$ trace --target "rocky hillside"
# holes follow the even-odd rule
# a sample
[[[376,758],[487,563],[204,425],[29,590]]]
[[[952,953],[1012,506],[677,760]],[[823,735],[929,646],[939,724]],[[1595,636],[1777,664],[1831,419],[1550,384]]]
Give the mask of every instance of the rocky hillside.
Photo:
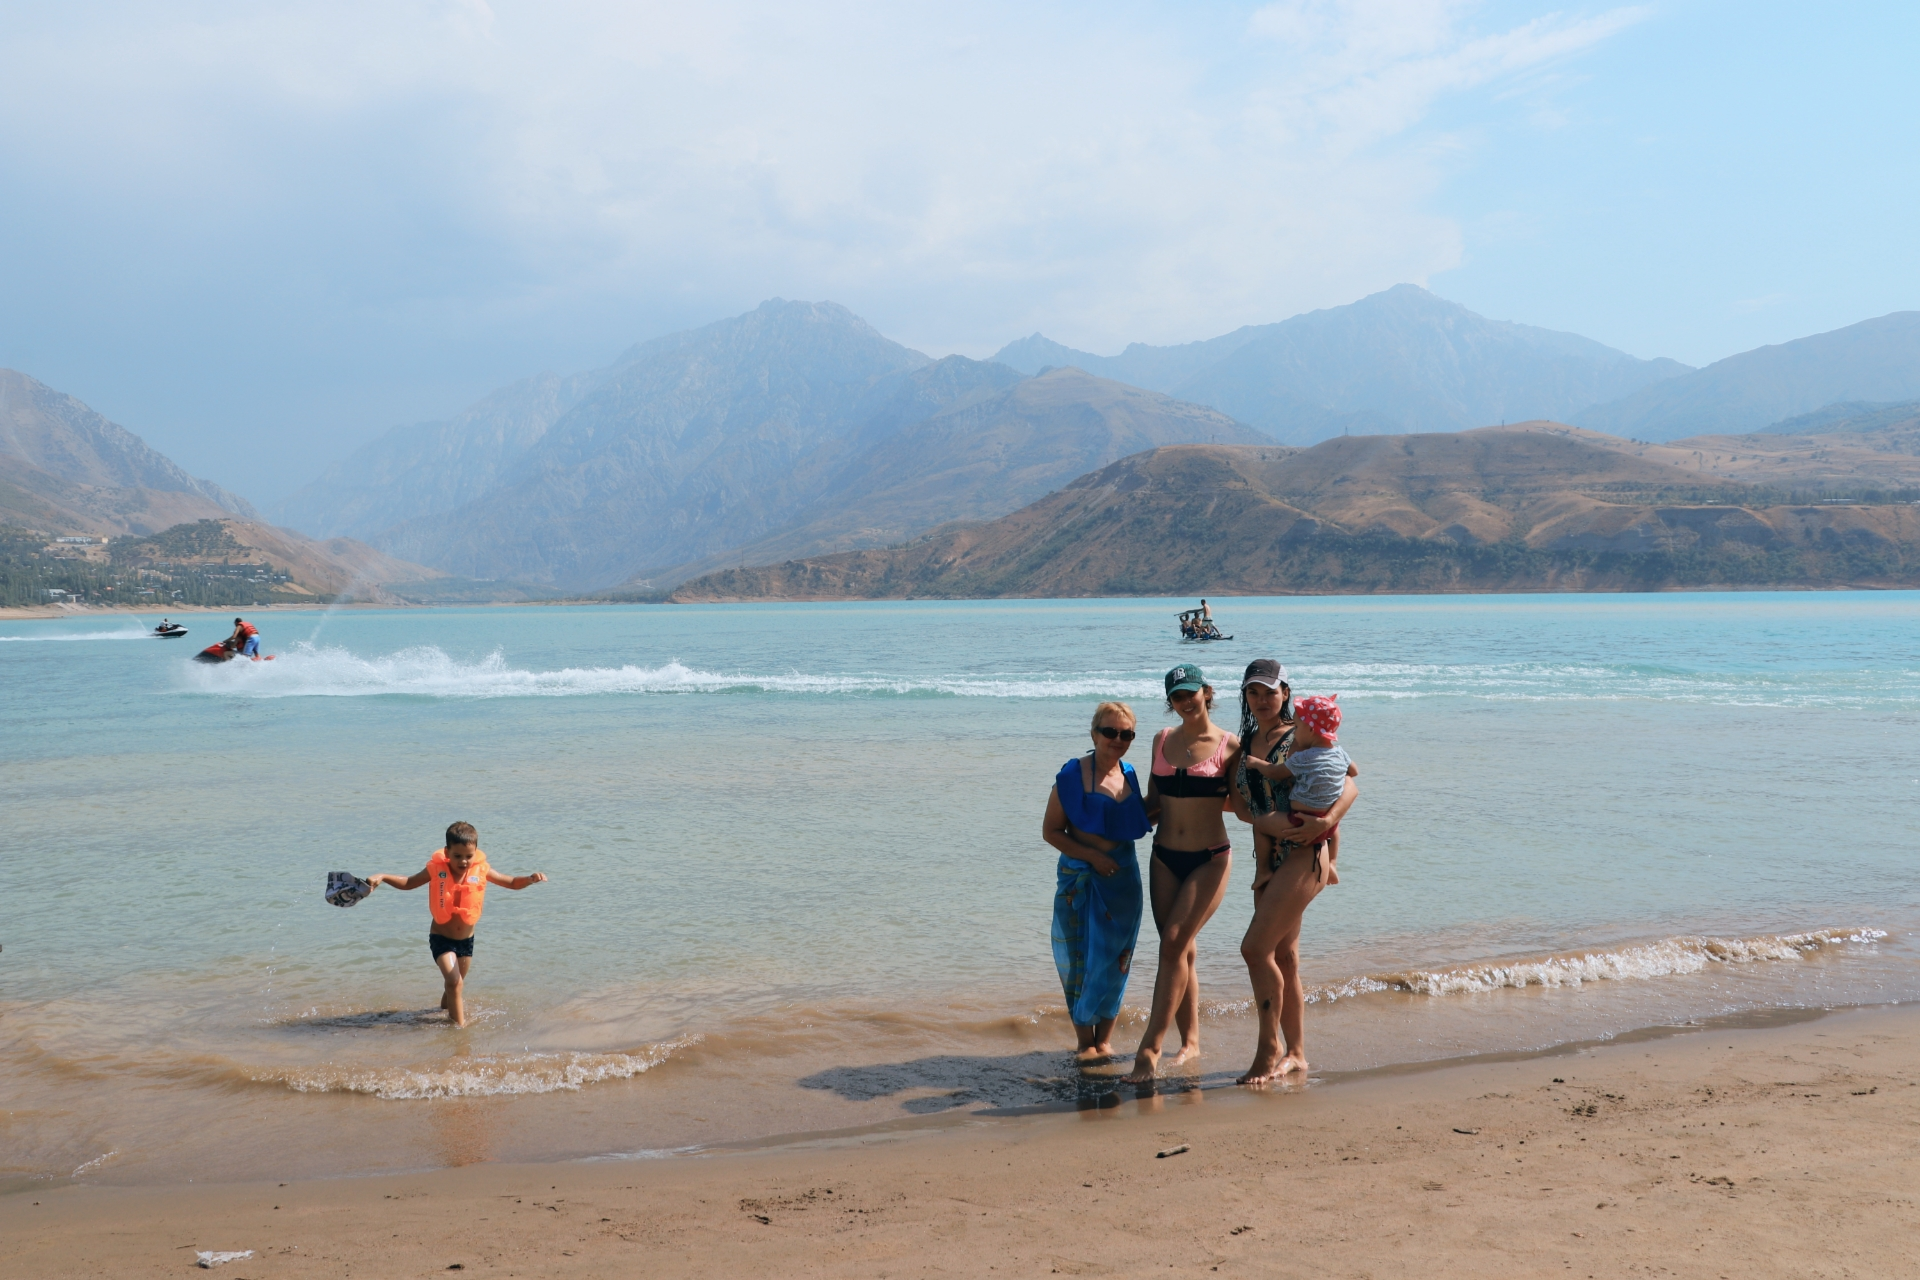
[[[51,501],[49,478],[87,493],[121,490],[187,495],[199,502],[190,506],[209,507],[253,520],[260,515],[243,499],[213,483],[193,477],[133,433],[103,417],[83,403],[14,370],[0,369],[0,478]]]
[[[1221,414],[1069,370],[1034,380],[1005,365],[956,357],[935,361],[885,338],[839,305],[775,300],[743,316],[637,347],[609,369],[588,377],[577,399],[546,426],[521,433],[533,442],[497,467],[496,484],[455,508],[402,521],[371,537],[389,553],[470,578],[508,578],[573,591],[627,582],[666,584],[716,564],[887,543],[955,518],[988,518],[1006,513],[1099,465],[1138,450],[1176,441],[1248,442],[1266,438]],[[444,468],[475,416],[468,427],[437,432],[394,476],[438,460]],[[505,459],[502,427],[485,430],[487,457]]]
[[[0,370],[0,523],[57,533],[107,535],[148,534],[181,522],[234,515],[258,520],[258,514],[245,500],[212,483],[193,477],[130,431],[109,421],[80,401],[13,370]]]
[[[1089,471],[1127,455],[1164,444],[1203,441],[1255,444],[1265,437],[1215,411],[1067,368],[1026,380],[997,364],[980,368],[1004,370],[1005,389],[961,400],[950,408],[842,452],[837,469],[818,486],[821,496],[785,530],[656,577],[668,583],[729,563],[751,564],[894,542],[947,521],[996,517],[1034,500]]]
[[[381,587],[425,582],[439,576],[435,571],[389,557],[356,540],[341,538],[320,541],[260,523],[230,519],[185,523],[143,538],[115,539],[104,549],[111,564],[128,569],[206,571],[218,568],[266,566],[270,575],[284,575],[287,581],[275,583],[280,594],[381,599]]]
[[[551,426],[605,375],[603,371],[563,377],[549,372],[497,390],[450,419],[397,428],[372,441],[272,508],[274,520],[317,537],[349,536],[364,539],[405,520],[447,513],[494,489],[540,441]]]
[[[1164,448],[1122,460],[998,521],[949,525],[905,546],[720,571],[681,585],[675,600],[717,599],[1050,596],[1648,589],[1721,585],[1920,585],[1920,490],[1895,496],[1902,501],[1855,505],[1767,500],[1772,491],[1639,454],[1628,441],[1602,442],[1560,424],[1532,423],[1466,432],[1330,440],[1310,449],[1204,446]]]

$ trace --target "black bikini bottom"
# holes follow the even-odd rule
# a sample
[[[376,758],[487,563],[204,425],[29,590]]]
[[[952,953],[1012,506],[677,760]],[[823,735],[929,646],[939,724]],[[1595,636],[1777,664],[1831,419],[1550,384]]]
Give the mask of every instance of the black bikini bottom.
[[[1183,883],[1196,871],[1217,856],[1231,852],[1230,842],[1200,851],[1186,851],[1171,849],[1156,842],[1152,848],[1152,856],[1158,859],[1175,875],[1177,882]]]

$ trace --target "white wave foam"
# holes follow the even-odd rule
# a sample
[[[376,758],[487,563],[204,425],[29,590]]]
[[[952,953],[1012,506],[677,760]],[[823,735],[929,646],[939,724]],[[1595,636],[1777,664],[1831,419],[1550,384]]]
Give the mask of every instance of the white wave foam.
[[[69,642],[130,640],[156,638],[148,630],[135,628],[112,631],[101,631],[78,633],[63,633],[39,635],[22,635],[0,636],[0,643],[15,642]]]
[[[1089,673],[1058,676],[1042,673],[966,676],[891,676],[861,673],[839,675],[723,673],[700,670],[673,660],[659,667],[631,665],[536,671],[513,667],[497,652],[475,662],[458,661],[436,646],[415,647],[377,658],[363,658],[344,649],[302,643],[272,663],[235,663],[189,667],[183,676],[196,691],[262,697],[344,697],[394,695],[451,698],[558,697],[618,694],[704,694],[742,692],[832,695],[937,695],[1034,698],[1150,695],[1156,681],[1133,673]]]
[[[746,694],[1054,699],[1119,698],[1150,704],[1160,697],[1161,681],[1157,671],[1119,670],[893,673],[725,672],[701,669],[675,660],[656,667],[634,664],[535,670],[510,665],[499,651],[477,660],[456,659],[437,646],[421,646],[366,658],[343,648],[301,642],[271,663],[182,664],[185,687],[203,693],[264,698],[402,696],[467,699],[672,694]],[[1918,673],[1879,673],[1870,689],[1858,679],[1841,677],[1789,685],[1764,675],[1706,675],[1639,667],[1521,664],[1470,666],[1350,664],[1296,671],[1300,692],[1337,691],[1350,700],[1445,697],[1499,700],[1572,701],[1658,699],[1752,706],[1884,704],[1920,700]],[[1235,692],[1222,688],[1221,701],[1231,707]]]
[[[1310,992],[1307,1002],[1334,1001],[1374,993],[1393,991],[1437,997],[1531,987],[1578,988],[1589,982],[1655,978],[1701,972],[1711,966],[1800,959],[1828,947],[1874,943],[1888,935],[1878,929],[1827,929],[1804,933],[1736,938],[1682,936],[1605,951],[1505,963],[1467,966],[1452,970],[1365,975]]]
[[[559,1091],[576,1091],[593,1083],[635,1077],[663,1063],[677,1050],[699,1042],[694,1035],[625,1053],[556,1052],[474,1057],[431,1067],[345,1067],[330,1065],[252,1077],[259,1083],[281,1083],[301,1093],[346,1092],[397,1100],[541,1094]]]
[[[88,1172],[101,1166],[118,1154],[117,1150],[112,1150],[84,1163],[75,1169],[71,1176],[77,1178]]]

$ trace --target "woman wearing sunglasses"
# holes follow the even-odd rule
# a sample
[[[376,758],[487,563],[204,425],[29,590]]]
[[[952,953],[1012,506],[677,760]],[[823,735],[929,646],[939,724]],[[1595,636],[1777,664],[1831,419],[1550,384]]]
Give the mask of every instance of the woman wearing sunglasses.
[[[1222,903],[1232,854],[1224,823],[1228,789],[1225,764],[1238,747],[1238,739],[1210,721],[1214,693],[1197,666],[1183,663],[1166,674],[1167,708],[1179,716],[1182,723],[1155,736],[1147,805],[1148,815],[1157,822],[1150,873],[1150,893],[1160,944],[1152,1010],[1131,1072],[1121,1079],[1128,1083],[1148,1083],[1157,1075],[1164,1039],[1170,1026],[1177,1024],[1183,1044],[1173,1066],[1193,1059],[1199,1052],[1198,1026],[1197,935]]]
[[[1258,1014],[1258,1037],[1254,1062],[1238,1082],[1253,1085],[1309,1069],[1304,1053],[1304,988],[1299,969],[1299,941],[1305,910],[1334,877],[1325,839],[1357,798],[1357,788],[1350,777],[1340,798],[1323,817],[1289,812],[1289,779],[1269,780],[1245,765],[1245,753],[1275,764],[1283,761],[1293,747],[1296,725],[1287,671],[1273,659],[1257,659],[1246,668],[1241,689],[1243,753],[1236,754],[1230,767],[1235,815],[1255,829],[1255,912],[1242,943]]]
[[[1092,753],[1069,760],[1060,770],[1046,803],[1042,838],[1059,852],[1052,936],[1054,956],[1078,1042],[1077,1059],[1088,1062],[1112,1056],[1110,1038],[1124,995],[1143,910],[1143,894],[1134,842],[1150,828],[1135,771],[1122,759],[1135,737],[1135,716],[1124,702],[1102,702],[1092,715]]]

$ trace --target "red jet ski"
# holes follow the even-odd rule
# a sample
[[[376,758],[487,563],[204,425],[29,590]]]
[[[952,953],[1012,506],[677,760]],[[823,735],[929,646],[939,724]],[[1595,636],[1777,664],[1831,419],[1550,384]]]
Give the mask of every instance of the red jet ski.
[[[206,663],[223,663],[241,656],[229,640],[211,645],[194,656],[194,661]],[[276,655],[262,655],[252,660],[273,661]]]

